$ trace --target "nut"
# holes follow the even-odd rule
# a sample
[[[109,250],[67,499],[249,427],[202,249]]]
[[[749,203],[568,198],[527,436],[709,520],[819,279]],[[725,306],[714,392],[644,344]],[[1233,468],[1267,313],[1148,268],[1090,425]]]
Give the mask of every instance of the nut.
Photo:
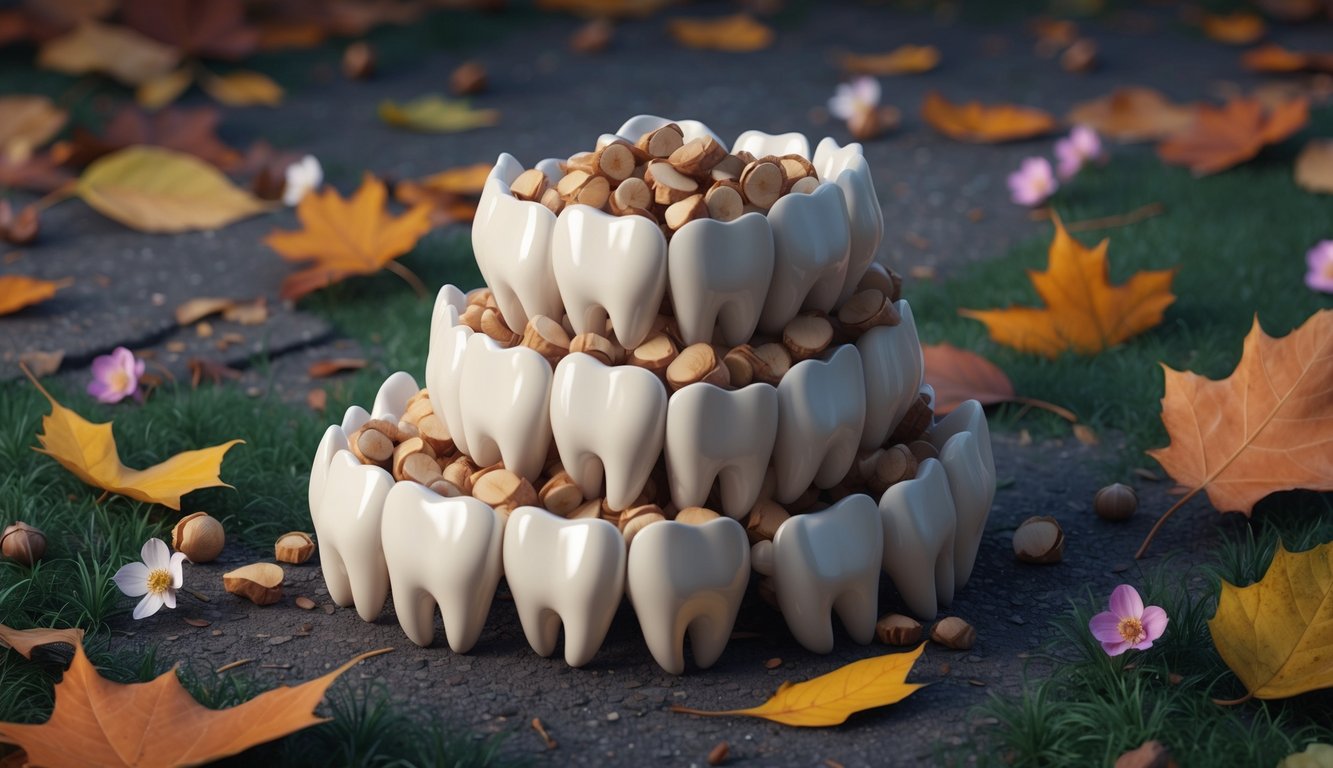
[[[196,512],[180,520],[172,531],[172,546],[176,551],[184,553],[192,563],[206,563],[215,560],[221,552],[225,543],[225,532],[219,521],[204,512]]]
[[[275,557],[278,561],[293,564],[300,564],[306,562],[313,554],[315,547],[312,537],[306,533],[298,531],[294,531],[283,534],[275,541]]]
[[[1061,561],[1064,549],[1064,538],[1060,523],[1052,516],[1033,516],[1025,520],[1014,533],[1013,546],[1015,554],[1020,561],[1037,564],[1053,564]]]
[[[772,500],[760,499],[750,511],[745,521],[747,536],[752,545],[762,541],[771,541],[776,535],[778,529],[790,516],[784,508]]]
[[[695,506],[680,509],[675,518],[675,522],[693,525],[702,525],[717,519],[721,516],[718,513],[712,510],[706,508]]]
[[[1138,501],[1136,493],[1132,487],[1118,482],[1101,489],[1094,495],[1093,508],[1097,516],[1105,520],[1118,522],[1128,520],[1137,511]]]
[[[877,637],[883,644],[898,646],[908,646],[915,645],[920,642],[924,632],[922,624],[913,618],[901,614],[891,613],[883,616],[876,622],[875,631]]]
[[[227,592],[243,597],[260,606],[273,604],[281,599],[284,574],[280,566],[269,563],[254,563],[224,574],[223,583]]]
[[[43,532],[21,521],[5,528],[0,538],[0,553],[6,558],[28,567],[30,567],[43,558],[46,550],[46,538]]]
[[[931,631],[931,640],[952,650],[968,650],[973,647],[976,637],[976,631],[969,623],[958,617],[946,617],[935,624]]]
[[[725,740],[715,745],[708,754],[707,759],[708,766],[718,766],[722,765],[727,761],[729,754],[729,745]]]
[[[351,44],[345,49],[342,61],[342,70],[345,77],[355,80],[367,79],[373,75],[376,69],[377,59],[373,48],[363,41],[359,41]]]

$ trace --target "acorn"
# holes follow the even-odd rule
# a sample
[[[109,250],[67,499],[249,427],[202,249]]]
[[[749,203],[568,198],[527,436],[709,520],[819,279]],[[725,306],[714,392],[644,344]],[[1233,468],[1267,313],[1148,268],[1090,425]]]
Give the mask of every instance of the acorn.
[[[172,534],[172,546],[176,551],[184,553],[192,563],[206,563],[214,560],[220,555],[225,543],[225,534],[221,523],[204,512],[196,512],[181,519],[174,528]]]
[[[3,556],[30,568],[45,555],[46,548],[46,538],[43,532],[21,521],[5,528],[0,538],[0,552]]]
[[[1128,520],[1137,511],[1138,501],[1136,493],[1132,487],[1121,483],[1115,483],[1101,489],[1094,495],[1093,508],[1098,517],[1108,521],[1119,522]]]

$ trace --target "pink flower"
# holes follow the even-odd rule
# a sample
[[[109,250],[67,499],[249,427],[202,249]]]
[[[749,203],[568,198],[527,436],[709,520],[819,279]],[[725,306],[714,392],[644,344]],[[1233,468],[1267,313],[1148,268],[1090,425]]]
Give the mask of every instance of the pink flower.
[[[1099,136],[1092,128],[1080,125],[1073,128],[1069,136],[1056,142],[1055,148],[1058,164],[1058,175],[1061,180],[1068,180],[1076,175],[1087,162],[1094,161],[1104,161],[1105,155]]]
[[[1312,248],[1307,254],[1308,271],[1305,278],[1306,285],[1313,290],[1329,293],[1333,293],[1333,240],[1324,240]]]
[[[872,111],[878,106],[881,96],[880,84],[875,78],[868,76],[860,76],[850,83],[839,84],[834,95],[828,102],[829,113],[842,120],[849,120]]]
[[[137,360],[131,351],[123,347],[118,347],[109,355],[98,356],[93,362],[91,367],[93,378],[87,388],[88,393],[103,403],[116,403],[131,395],[137,396],[139,379],[143,375],[145,368],[145,361]]]
[[[1011,199],[1017,204],[1033,207],[1043,204],[1060,186],[1054,175],[1049,161],[1041,157],[1032,157],[1024,160],[1019,170],[1009,175],[1007,182],[1011,193]]]
[[[1117,656],[1130,649],[1144,650],[1152,646],[1153,642],[1162,636],[1168,623],[1168,616],[1160,606],[1149,606],[1145,608],[1139,594],[1131,585],[1120,585],[1112,593],[1109,603],[1110,610],[1096,615],[1089,621],[1089,629],[1109,656]]]

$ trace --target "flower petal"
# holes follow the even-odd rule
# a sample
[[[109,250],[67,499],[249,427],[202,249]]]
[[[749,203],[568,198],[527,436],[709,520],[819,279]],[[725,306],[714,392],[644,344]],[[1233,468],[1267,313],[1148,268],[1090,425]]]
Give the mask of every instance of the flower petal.
[[[1110,612],[1103,612],[1094,616],[1089,622],[1089,629],[1091,633],[1100,643],[1119,643],[1124,641],[1118,630],[1119,618]]]
[[[149,570],[157,570],[169,568],[170,560],[170,552],[165,542],[157,538],[153,538],[146,541],[141,550],[141,557],[143,562]]]
[[[1138,592],[1130,585],[1122,584],[1113,591],[1109,603],[1110,612],[1121,618],[1140,618],[1145,607]]]
[[[145,618],[154,614],[160,610],[163,604],[163,600],[160,594],[152,593],[145,596],[136,607],[133,612],[133,619],[138,620]]]
[[[179,589],[183,584],[183,571],[182,564],[187,558],[184,552],[176,552],[171,556],[169,570],[172,580],[171,589]]]
[[[149,569],[142,562],[134,562],[121,567],[113,577],[113,581],[123,594],[130,597],[138,597],[147,593],[147,580]]]
[[[1151,642],[1161,637],[1166,629],[1169,619],[1164,609],[1156,605],[1146,607],[1141,617],[1141,621],[1145,631],[1147,641]]]
[[[169,609],[175,609],[176,605],[176,595],[174,589],[167,589],[161,596],[164,606]]]
[[[1113,657],[1120,655],[1130,649],[1130,645],[1122,640],[1117,642],[1102,642],[1102,646],[1107,655]]]

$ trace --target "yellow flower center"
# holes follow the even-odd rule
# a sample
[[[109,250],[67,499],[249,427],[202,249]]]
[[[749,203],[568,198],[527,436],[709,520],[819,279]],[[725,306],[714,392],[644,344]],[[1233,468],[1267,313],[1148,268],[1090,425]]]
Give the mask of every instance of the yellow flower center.
[[[115,370],[110,375],[110,382],[115,391],[124,391],[128,389],[129,381],[129,377],[125,371],[121,370]]]
[[[1143,641],[1146,637],[1146,633],[1140,620],[1136,618],[1128,617],[1120,620],[1117,629],[1124,641],[1135,644]]]
[[[147,587],[149,592],[155,594],[160,594],[168,590],[172,582],[171,574],[168,570],[162,569],[155,569],[150,571],[147,580]]]

